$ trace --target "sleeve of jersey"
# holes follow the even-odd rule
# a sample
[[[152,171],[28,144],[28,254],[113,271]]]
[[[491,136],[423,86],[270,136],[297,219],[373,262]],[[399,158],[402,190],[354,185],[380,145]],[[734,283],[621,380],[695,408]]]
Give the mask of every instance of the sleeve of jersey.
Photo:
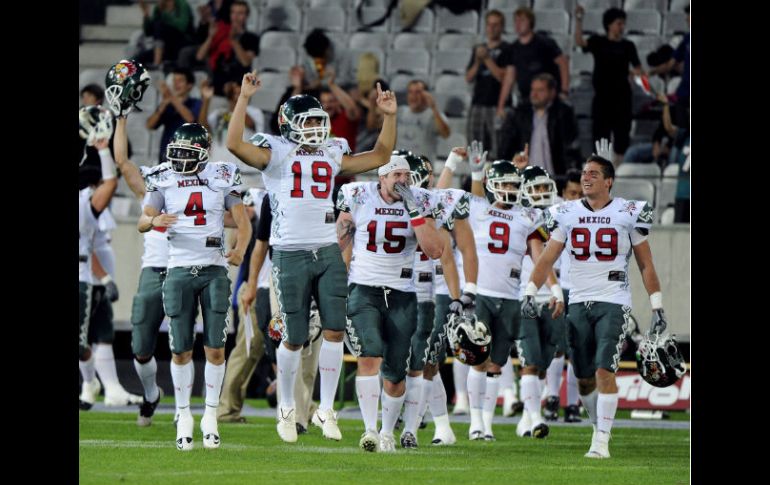
[[[641,208],[637,214],[633,226],[636,231],[643,236],[647,236],[654,220],[654,209],[647,201],[640,201]]]
[[[344,138],[338,137],[330,140],[329,145],[330,147],[334,147],[339,151],[334,158],[341,166],[342,160],[342,156],[347,155],[351,155],[352,153],[350,149],[348,141]]]
[[[163,210],[165,206],[165,199],[161,191],[156,189],[156,190],[146,192],[142,205],[142,207],[149,206],[154,208],[159,211]]]
[[[278,145],[271,135],[263,133],[257,133],[249,139],[250,143],[256,147],[268,149],[271,151],[271,157],[264,171],[267,172],[278,165],[277,163],[273,163],[277,158]]]
[[[262,205],[260,209],[260,216],[257,231],[257,239],[261,241],[268,242],[270,237],[270,228],[272,220],[272,213],[270,207],[270,203],[269,196],[265,196],[262,201]]]
[[[563,243],[566,241],[566,233],[564,228],[560,224],[558,220],[557,215],[555,212],[555,206],[545,211],[544,216],[544,226],[549,235],[550,239]]]
[[[470,213],[470,196],[472,195],[466,192],[462,192],[462,194],[459,199],[451,216],[455,219],[465,219],[469,217]]]
[[[543,241],[547,241],[549,237],[548,232],[546,229],[543,213],[544,212],[538,211],[536,218],[533,221],[531,227],[531,231],[527,239],[539,239]]]
[[[344,185],[339,190],[337,199],[336,204],[337,209],[343,212],[350,213],[351,211],[351,204],[349,194],[349,185]]]

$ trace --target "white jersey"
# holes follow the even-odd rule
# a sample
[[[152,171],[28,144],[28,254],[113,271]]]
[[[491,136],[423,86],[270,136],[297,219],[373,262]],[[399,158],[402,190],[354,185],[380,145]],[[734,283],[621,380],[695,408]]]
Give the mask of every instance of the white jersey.
[[[416,275],[415,283],[418,303],[433,301],[434,287],[433,262],[422,250],[418,245],[415,252],[414,259],[414,271]]]
[[[262,267],[258,275],[257,282],[257,288],[270,288],[270,278],[272,263],[268,253],[265,257]],[[268,195],[266,190],[257,188],[248,188],[248,195],[251,199],[254,208],[256,212],[257,223],[258,222],[260,213],[259,209],[262,205],[264,197]],[[248,260],[243,262],[248,264]]]
[[[270,197],[272,217],[270,245],[279,250],[312,250],[338,243],[337,238],[332,193],[334,186],[334,177],[340,172],[343,155],[351,153],[346,140],[339,138],[330,139],[323,147],[303,147],[282,137],[261,133],[257,133],[251,140],[254,146],[271,149],[271,157],[267,166],[261,173]]]
[[[472,196],[470,207],[470,220],[474,235],[479,264],[478,277],[478,294],[486,296],[518,300],[521,281],[522,260],[527,250],[527,240],[531,237],[547,238],[543,225],[543,215],[540,209],[515,206],[509,209],[501,209],[492,205],[484,198]]]
[[[444,212],[451,214],[452,218],[451,227],[446,225],[444,227],[451,231],[454,227],[454,220],[468,218],[470,214],[470,200],[471,194],[462,190],[449,188],[451,189],[438,189],[435,191],[442,206]],[[449,295],[449,290],[444,275],[443,269],[440,260],[434,260],[434,290],[436,295]],[[459,278],[459,288],[461,292],[465,284],[462,256],[453,239],[453,253]]]
[[[91,204],[91,197],[94,191],[90,188],[85,188],[79,192],[79,282],[92,284],[91,263],[91,256],[93,249],[95,234],[98,228],[98,222],[96,216],[94,216]]]
[[[552,239],[565,243],[564,252],[568,253],[570,258],[569,276],[572,286],[570,293],[570,303],[593,301],[613,303],[630,307],[632,301],[629,283],[628,264],[632,251],[631,236],[644,238],[650,229],[653,219],[653,210],[646,201],[637,201],[614,198],[602,209],[593,211],[583,199],[566,202],[550,208],[546,216],[548,226]]]
[[[144,242],[144,249],[142,257],[142,268],[149,267],[166,268],[168,264],[168,241],[166,233],[166,228],[160,227],[156,227],[143,234]],[[139,168],[142,175],[145,179],[145,184],[147,184],[146,176],[153,172],[154,167],[140,166]]]
[[[242,201],[240,193],[242,189],[240,172],[234,164],[227,162],[208,162],[202,171],[196,174],[184,175],[172,172],[170,162],[156,166],[146,177],[147,191],[144,204],[177,216],[177,222],[167,229],[169,248],[168,268],[178,267],[215,265],[226,267],[224,232],[224,212]]]
[[[340,210],[351,214],[356,228],[354,236],[348,283],[380,287],[386,287],[406,292],[416,292],[414,263],[417,240],[414,230],[410,223],[410,216],[401,200],[388,205],[382,198],[378,189],[378,182],[357,182],[343,185],[340,190],[337,205]],[[425,189],[410,187],[424,215],[430,216],[434,207],[435,201],[430,192]]]

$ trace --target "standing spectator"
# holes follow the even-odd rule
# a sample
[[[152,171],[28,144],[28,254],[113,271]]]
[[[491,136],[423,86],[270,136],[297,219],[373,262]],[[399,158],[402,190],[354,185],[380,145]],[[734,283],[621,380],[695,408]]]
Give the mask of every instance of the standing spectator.
[[[582,28],[583,6],[577,5],[575,13],[575,44],[594,56],[594,68],[592,81],[595,93],[592,107],[593,127],[592,131],[593,139],[609,138],[613,135],[614,156],[613,164],[618,166],[630,142],[630,133],[632,117],[632,93],[629,78],[629,64],[634,75],[642,75],[641,65],[635,45],[630,41],[623,38],[626,16],[625,12],[617,8],[610,8],[604,12],[602,21],[607,35],[593,35],[587,41],[583,35]]]
[[[675,120],[678,125],[684,127],[689,127],[690,85],[690,33],[687,33],[674,52],[673,57],[665,63],[650,70],[650,74],[662,74],[670,72],[674,69],[683,76],[677,88],[676,93],[677,99],[675,107]],[[688,27],[690,24],[689,4],[684,10],[687,15],[687,19]]]
[[[514,12],[513,21],[518,38],[512,45],[510,49],[510,65],[506,68],[505,77],[498,101],[498,116],[504,117],[504,108],[510,104],[509,95],[515,80],[522,100],[528,100],[532,79],[537,75],[544,72],[551,74],[560,88],[560,95],[564,101],[569,94],[569,88],[570,82],[568,60],[554,40],[546,35],[534,32],[535,22],[534,12],[529,7],[521,7]]]
[[[425,155],[431,159],[434,155],[437,136],[447,138],[450,134],[450,128],[447,123],[446,116],[437,108],[435,100],[428,90],[425,81],[415,79],[409,82],[407,89],[407,106],[399,107],[397,131],[399,135],[397,142],[398,149],[411,151],[416,154]]]
[[[358,122],[361,116],[360,110],[357,104],[346,91],[335,83],[336,76],[333,67],[327,68],[325,86],[321,88],[320,95],[320,101],[324,109],[330,117],[331,129],[330,137],[341,137],[346,139],[352,151],[356,153],[356,141],[358,129]]]
[[[510,62],[509,52],[510,44],[501,39],[505,21],[504,15],[499,10],[490,10],[485,17],[487,39],[485,43],[476,45],[466,72],[466,82],[474,83],[473,96],[469,113],[467,128],[467,140],[480,140],[485,147],[489,147],[491,159],[495,159],[497,152],[497,137],[495,127],[495,112],[507,66]],[[510,104],[509,96],[507,96],[506,104]]]
[[[151,63],[157,67],[164,61],[175,62],[182,48],[193,43],[193,15],[190,7],[186,0],[160,0],[150,15],[150,7],[144,0],[140,0],[139,4],[143,12],[144,19],[143,24],[144,36],[153,36],[154,42],[153,49],[140,53],[137,60],[143,63]]]
[[[230,23],[229,13],[232,0],[210,0],[206,3],[202,4],[197,7],[198,15],[198,25],[195,29],[192,35],[192,44],[181,49],[179,55],[176,66],[184,68],[205,70],[206,66],[205,62],[199,61],[196,57],[198,50],[207,38],[212,24],[219,20]]]
[[[201,99],[190,97],[189,95],[194,86],[194,76],[190,70],[177,68],[172,71],[173,79],[172,83],[173,89],[169,88],[165,82],[161,82],[158,87],[161,93],[162,100],[155,112],[147,119],[146,126],[150,130],[155,130],[159,125],[164,127],[161,139],[159,156],[161,163],[166,161],[166,146],[176,129],[185,123],[191,123],[197,120],[201,107]]]
[[[224,95],[224,84],[228,81],[240,81],[245,73],[250,72],[253,59],[259,55],[259,36],[246,30],[246,21],[250,12],[249,4],[243,0],[233,0],[230,9],[230,20],[229,24],[223,20],[218,20],[214,23],[210,23],[208,36],[198,50],[196,57],[200,62],[208,57],[208,66],[212,73],[214,90],[216,95]]]
[[[560,100],[556,92],[556,81],[553,76],[547,73],[540,73],[531,82],[530,101],[507,115],[500,133],[500,149],[499,158],[509,160],[528,145],[528,153],[530,164],[542,167],[557,177],[565,174],[568,169],[576,165],[571,146],[577,138],[578,132],[577,121],[572,108]]]
[[[326,78],[327,68],[333,67],[339,85],[348,88],[355,80],[350,58],[342,49],[338,48],[330,38],[320,29],[314,29],[308,34],[303,45],[304,50],[301,54],[300,62],[304,69],[305,83],[310,89],[317,89],[321,86],[321,82]]]

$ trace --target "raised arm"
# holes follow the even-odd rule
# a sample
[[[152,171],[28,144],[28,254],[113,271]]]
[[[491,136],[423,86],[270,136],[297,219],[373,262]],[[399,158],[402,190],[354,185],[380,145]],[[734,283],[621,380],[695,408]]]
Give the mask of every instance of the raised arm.
[[[450,296],[454,300],[460,299],[461,293],[461,289],[459,285],[459,275],[452,247],[452,240],[448,231],[443,227],[438,230],[439,236],[443,243],[443,249],[440,260],[443,271],[444,277],[446,281]]]
[[[354,174],[366,172],[379,167],[387,163],[395,146],[396,138],[396,118],[397,106],[395,94],[389,90],[383,92],[379,83],[377,83],[377,92],[378,94],[376,103],[378,107],[384,114],[384,118],[383,125],[373,150],[352,155],[344,155],[342,159],[341,174]]]
[[[247,73],[243,77],[241,91],[234,110],[232,114],[228,129],[226,145],[229,151],[246,164],[260,170],[264,170],[269,162],[271,153],[269,149],[258,147],[243,140],[243,136],[246,113],[246,108],[252,95],[261,87],[261,81],[257,75],[256,71]]]
[[[125,116],[117,118],[113,145],[117,167],[121,172],[127,184],[134,194],[141,200],[144,196],[146,191],[144,180],[138,168],[128,159],[128,145],[126,127],[127,119]]]

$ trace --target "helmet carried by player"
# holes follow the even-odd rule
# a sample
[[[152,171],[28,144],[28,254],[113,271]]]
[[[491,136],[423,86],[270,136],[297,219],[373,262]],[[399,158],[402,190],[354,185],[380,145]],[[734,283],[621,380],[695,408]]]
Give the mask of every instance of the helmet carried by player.
[[[506,204],[513,205],[519,203],[520,189],[522,179],[518,170],[511,161],[503,160],[496,160],[486,172],[485,194],[490,203],[500,202]],[[510,186],[506,187],[507,184],[513,184],[513,187]]]
[[[96,140],[112,137],[113,130],[113,117],[111,112],[106,108],[99,105],[92,105],[80,108],[79,113],[79,134],[82,139],[85,139],[88,146],[93,146]]]
[[[301,145],[316,146],[321,146],[327,141],[331,130],[329,115],[324,110],[319,100],[310,95],[300,94],[291,97],[280,106],[278,116],[278,122],[281,134],[286,139]],[[321,120],[320,125],[305,127],[306,120],[316,118]]]
[[[208,161],[211,144],[211,137],[208,131],[201,125],[197,123],[185,123],[176,130],[166,148],[166,158],[172,165],[172,170],[177,173],[184,174],[191,174],[196,172],[200,168],[200,164],[204,164]]]
[[[520,200],[522,206],[527,207],[547,208],[554,204],[558,192],[555,182],[543,167],[529,165],[521,171],[521,179]]]
[[[636,354],[637,368],[643,379],[651,385],[657,387],[667,387],[675,383],[686,371],[684,360],[677,346],[675,337],[661,334],[648,332],[639,344]]]
[[[451,313],[448,319],[447,328],[447,337],[454,355],[458,360],[467,365],[479,365],[486,361],[489,356],[491,348],[491,334],[486,324],[476,318],[475,314],[457,314]]]
[[[422,155],[417,156],[413,152],[406,150],[394,150],[391,155],[399,155],[405,158],[409,164],[410,168],[410,181],[412,186],[427,189],[430,181],[428,177],[433,173],[431,161],[426,156]]]
[[[151,79],[148,71],[143,67],[141,63],[131,60],[123,60],[112,66],[108,71],[105,80],[105,98],[109,106],[116,116],[122,116],[127,114],[135,107],[137,111],[141,111],[137,104],[142,100],[144,93],[149,85]]]

